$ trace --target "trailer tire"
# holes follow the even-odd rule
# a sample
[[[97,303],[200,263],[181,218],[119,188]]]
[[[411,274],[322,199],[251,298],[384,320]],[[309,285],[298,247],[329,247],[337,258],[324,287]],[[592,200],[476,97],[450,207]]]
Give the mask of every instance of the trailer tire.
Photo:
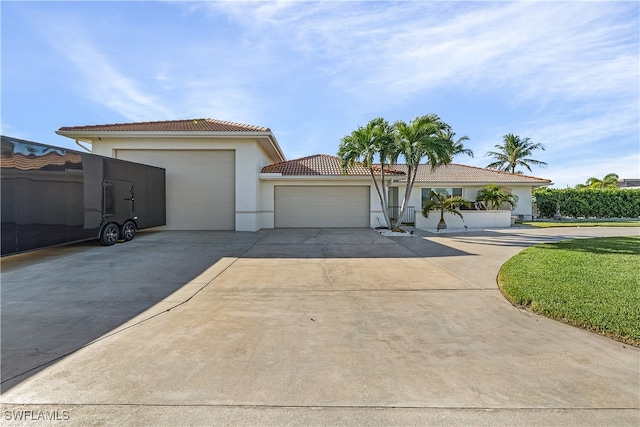
[[[109,246],[114,244],[118,241],[119,237],[119,227],[113,223],[105,225],[100,234],[100,243],[105,246]]]
[[[125,242],[130,241],[135,237],[136,233],[136,225],[133,221],[127,220],[122,226],[120,231],[120,235],[121,237]]]

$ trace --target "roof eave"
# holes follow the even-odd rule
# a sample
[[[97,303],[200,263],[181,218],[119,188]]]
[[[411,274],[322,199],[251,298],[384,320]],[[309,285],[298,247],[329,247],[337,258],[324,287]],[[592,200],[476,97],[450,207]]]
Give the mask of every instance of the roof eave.
[[[250,138],[255,138],[265,151],[277,162],[286,161],[286,158],[273,133],[269,131],[97,131],[83,130],[79,131],[69,130],[57,130],[56,134],[73,139],[91,143],[94,138],[99,137],[116,137],[120,138],[145,137],[158,137],[162,138],[167,137],[200,138],[208,136],[239,139]]]

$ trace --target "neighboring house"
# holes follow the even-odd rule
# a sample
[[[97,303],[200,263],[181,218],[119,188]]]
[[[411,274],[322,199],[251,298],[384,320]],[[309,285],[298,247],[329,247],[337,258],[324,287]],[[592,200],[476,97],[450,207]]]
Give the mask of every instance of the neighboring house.
[[[617,181],[617,187],[620,188],[640,188],[640,179],[621,179]]]
[[[339,157],[321,154],[287,161],[273,133],[267,128],[208,119],[185,120],[70,127],[60,128],[56,133],[76,140],[78,144],[89,143],[93,153],[166,168],[167,180],[167,230],[223,230],[256,231],[262,228],[297,227],[376,227],[384,224],[380,203],[368,169],[361,167],[350,168],[345,175],[341,172]],[[496,183],[519,197],[513,215],[532,215],[531,192],[533,187],[551,185],[551,180],[461,165],[447,165],[431,171],[429,165],[422,165],[409,204],[415,207],[416,227],[430,228],[430,222],[421,217],[421,207],[430,190],[445,189],[452,194],[474,201],[477,190],[490,183]],[[406,166],[398,165],[384,171],[391,181],[391,205],[398,205],[404,194]],[[484,218],[511,217],[512,211],[484,213]],[[502,221],[485,221],[488,226],[509,226]],[[465,211],[465,224],[470,217],[478,213]]]

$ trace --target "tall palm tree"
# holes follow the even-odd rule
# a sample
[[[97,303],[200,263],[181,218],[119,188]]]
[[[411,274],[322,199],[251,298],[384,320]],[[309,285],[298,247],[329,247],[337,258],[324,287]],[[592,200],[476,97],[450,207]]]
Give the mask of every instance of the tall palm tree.
[[[437,226],[437,230],[448,228],[444,218],[445,212],[455,215],[463,219],[463,214],[457,209],[462,204],[470,208],[471,202],[459,196],[450,196],[449,194],[437,193],[431,190],[431,198],[423,207],[422,213],[425,218],[428,218],[430,210],[440,211],[440,219]]]
[[[364,127],[359,127],[348,135],[342,138],[338,151],[338,155],[341,159],[341,166],[345,174],[348,167],[358,164],[368,168],[378,194],[382,209],[384,218],[388,228],[393,229],[390,218],[387,199],[388,189],[388,184],[385,179],[386,166],[391,162],[395,162],[398,156],[398,150],[392,134],[392,129],[388,122],[380,117],[372,120]],[[377,171],[375,164],[377,159],[380,163],[380,182],[376,179]]]
[[[500,151],[488,151],[485,156],[493,157],[497,160],[489,164],[486,168],[496,169],[516,173],[516,166],[523,166],[531,171],[530,164],[544,167],[548,164],[542,161],[536,160],[529,157],[533,151],[538,149],[545,150],[544,146],[539,143],[532,143],[528,137],[522,139],[518,136],[513,134],[508,134],[503,136],[503,144],[498,144],[494,146]]]
[[[443,122],[435,113],[417,117],[409,123],[398,121],[392,127],[382,118],[373,119],[364,127],[360,127],[348,135],[342,138],[338,153],[343,171],[357,163],[368,168],[377,190],[385,220],[389,229],[396,229],[402,220],[417,174],[418,168],[422,160],[426,158],[432,169],[442,165],[451,163],[453,156],[460,153],[469,154],[470,150],[465,149],[462,143],[468,137],[462,137],[456,141],[449,125]],[[399,215],[393,223],[390,219],[388,201],[388,182],[385,178],[386,167],[395,165],[400,157],[404,158],[407,168],[407,184]],[[376,159],[381,163],[379,172],[374,163]]]
[[[471,151],[465,150],[461,141],[468,140],[464,136],[457,141],[452,140],[455,135],[449,125],[445,123],[434,113],[414,118],[411,122],[397,121],[394,125],[394,135],[396,140],[397,154],[403,156],[407,166],[407,184],[405,188],[405,192],[398,217],[393,227],[398,227],[403,217],[416,178],[419,165],[425,157],[433,170],[440,165],[451,163],[452,158],[456,153],[456,149],[460,152]],[[391,160],[395,162],[397,158]]]
[[[616,173],[609,173],[601,180],[595,177],[590,177],[592,178],[587,179],[586,184],[578,184],[575,188],[616,188],[619,177]]]
[[[467,136],[463,136],[454,141],[454,139],[456,134],[449,128],[442,132],[441,137],[452,142],[452,156],[461,155],[459,154],[467,155],[473,158],[474,154],[472,150],[464,147],[463,142],[470,140]]]

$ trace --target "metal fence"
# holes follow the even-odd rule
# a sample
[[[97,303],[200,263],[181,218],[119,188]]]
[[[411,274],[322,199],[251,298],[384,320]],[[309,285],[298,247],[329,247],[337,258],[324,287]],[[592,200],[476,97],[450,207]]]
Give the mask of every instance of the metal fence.
[[[415,225],[415,206],[407,206],[404,213],[401,223],[408,225]],[[399,217],[401,208],[400,206],[389,206],[389,212],[390,218],[394,221]]]

